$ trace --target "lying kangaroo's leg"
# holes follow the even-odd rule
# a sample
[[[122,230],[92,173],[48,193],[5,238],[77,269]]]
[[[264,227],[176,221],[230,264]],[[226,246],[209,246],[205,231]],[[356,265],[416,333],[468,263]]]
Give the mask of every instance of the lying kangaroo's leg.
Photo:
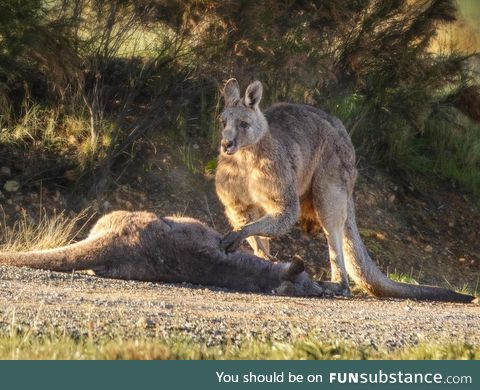
[[[340,186],[330,183],[325,180],[314,180],[313,201],[315,209],[326,236],[328,243],[330,264],[331,266],[331,282],[338,284],[335,292],[345,296],[351,296],[343,250],[343,238],[345,225],[347,214],[347,201],[348,197],[346,191],[342,190]]]

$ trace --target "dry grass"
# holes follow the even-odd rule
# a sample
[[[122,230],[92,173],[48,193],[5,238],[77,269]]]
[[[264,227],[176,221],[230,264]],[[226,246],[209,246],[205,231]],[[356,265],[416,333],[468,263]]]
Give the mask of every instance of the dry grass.
[[[3,209],[0,208],[0,215],[4,215],[0,223],[0,251],[21,251],[43,249],[47,249],[62,246],[70,243],[77,239],[84,232],[84,228],[90,219],[86,219],[87,213],[87,209],[72,218],[68,217],[62,212],[49,215],[45,213],[41,213],[36,221],[32,220],[25,214],[11,227],[7,226]]]
[[[28,152],[33,156],[40,154],[45,154],[55,156],[60,156],[60,159],[74,163],[77,171],[82,172],[88,170],[96,161],[105,157],[106,150],[110,146],[112,135],[112,123],[106,119],[97,123],[98,139],[94,144],[91,139],[89,118],[85,110],[79,109],[72,102],[72,107],[47,107],[31,102],[27,97],[22,104],[21,113],[15,115],[7,105],[0,106],[0,145],[6,146],[8,150]]]

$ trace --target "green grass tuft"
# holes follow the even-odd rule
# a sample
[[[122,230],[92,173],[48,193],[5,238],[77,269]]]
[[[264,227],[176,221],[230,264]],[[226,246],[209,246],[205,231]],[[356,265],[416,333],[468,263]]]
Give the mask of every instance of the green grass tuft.
[[[381,348],[377,349],[370,346],[356,346],[350,343],[333,340],[320,340],[310,336],[288,342],[242,340],[235,344],[227,343],[217,346],[207,346],[203,343],[193,341],[180,336],[165,338],[144,337],[130,338],[74,338],[67,335],[51,334],[36,336],[27,333],[0,336],[0,359],[22,360],[27,359],[68,359],[149,360],[153,359],[170,360],[184,359],[189,360],[229,360],[236,359],[289,360],[307,360],[383,359],[480,359],[480,349],[469,344],[421,345],[396,349]]]
[[[388,277],[393,280],[399,282],[411,284],[419,284],[417,280],[412,276],[413,270],[408,274],[403,273],[395,271],[392,273],[388,273]]]

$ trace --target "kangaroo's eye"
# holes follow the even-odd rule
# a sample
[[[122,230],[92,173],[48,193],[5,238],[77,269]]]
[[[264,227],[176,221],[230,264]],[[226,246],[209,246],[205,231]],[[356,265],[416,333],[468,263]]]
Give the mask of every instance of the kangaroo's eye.
[[[243,129],[245,129],[249,127],[249,124],[247,122],[243,121],[240,122],[240,127]]]

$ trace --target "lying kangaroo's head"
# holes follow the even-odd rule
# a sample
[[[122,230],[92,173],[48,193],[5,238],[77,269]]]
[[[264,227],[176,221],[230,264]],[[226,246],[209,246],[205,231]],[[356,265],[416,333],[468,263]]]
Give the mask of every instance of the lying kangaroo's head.
[[[223,93],[225,103],[225,107],[220,116],[223,125],[221,147],[221,151],[226,154],[231,155],[243,148],[257,143],[268,131],[268,124],[265,117],[260,110],[259,105],[262,95],[263,90],[262,85],[259,81],[253,81],[247,88],[242,99],[238,83],[235,79],[231,79],[226,82]]]
[[[305,266],[303,260],[299,257],[295,257],[290,264],[282,264],[284,268],[283,280],[279,286],[273,291],[277,294],[291,296],[324,296],[329,295],[329,292],[320,286],[317,282],[313,281],[305,271]]]

